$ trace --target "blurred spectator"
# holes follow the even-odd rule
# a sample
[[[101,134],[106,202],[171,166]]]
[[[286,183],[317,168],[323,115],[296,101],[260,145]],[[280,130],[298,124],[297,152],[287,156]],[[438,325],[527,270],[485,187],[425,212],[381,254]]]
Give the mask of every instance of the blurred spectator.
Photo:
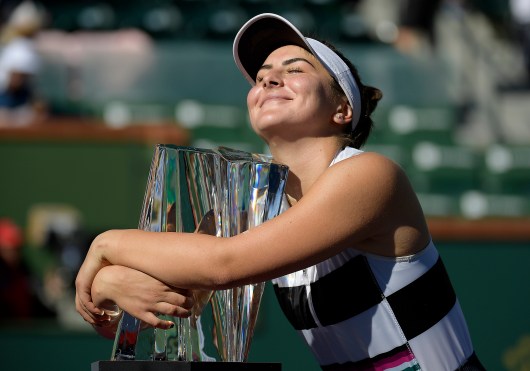
[[[88,235],[82,225],[82,217],[80,212],[69,204],[51,204],[43,203],[33,205],[28,212],[26,248],[24,255],[31,272],[38,280],[36,287],[43,304],[54,311],[58,324],[64,327],[75,328],[86,325],[74,309],[74,280],[84,257],[94,236]]]
[[[29,319],[34,317],[49,316],[53,315],[39,300],[32,286],[32,278],[23,260],[22,255],[23,236],[20,228],[13,222],[9,219],[3,217],[0,221],[0,317],[2,320],[11,319]]]
[[[510,0],[510,9],[517,38],[520,43],[524,59],[526,74],[526,80],[521,84],[530,89],[530,0]]]
[[[34,43],[34,38],[44,25],[44,11],[37,5],[30,1],[24,1],[15,8],[3,28],[1,37],[2,47],[0,51],[0,126],[23,126],[38,121],[44,114],[46,110],[42,101],[36,98],[34,90],[33,80],[40,68],[40,58]]]
[[[395,45],[398,50],[409,53],[417,51],[421,47],[425,45],[432,47],[436,45],[435,30],[435,16],[443,0],[402,0],[399,2],[398,17],[398,33]]]

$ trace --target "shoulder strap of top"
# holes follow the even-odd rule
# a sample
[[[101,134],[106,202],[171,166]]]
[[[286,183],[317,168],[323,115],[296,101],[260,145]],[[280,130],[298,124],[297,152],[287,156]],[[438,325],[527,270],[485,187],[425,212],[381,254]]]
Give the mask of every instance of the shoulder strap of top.
[[[364,152],[363,151],[352,147],[345,147],[345,148],[338,152],[334,159],[333,160],[330,165],[331,166],[343,160],[360,154]]]

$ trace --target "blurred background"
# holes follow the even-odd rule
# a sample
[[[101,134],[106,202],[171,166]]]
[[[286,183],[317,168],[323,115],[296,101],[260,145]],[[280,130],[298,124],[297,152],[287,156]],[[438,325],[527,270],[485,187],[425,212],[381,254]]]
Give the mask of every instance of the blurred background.
[[[417,192],[467,318],[477,353],[488,370],[530,370],[530,170],[530,0],[216,0],[116,0],[40,1],[0,0],[0,327],[0,370],[88,370],[92,361],[109,359],[113,342],[99,337],[75,314],[73,280],[91,241],[98,233],[111,228],[137,228],[151,158],[156,142],[209,148],[221,145],[254,152],[267,152],[249,128],[245,99],[249,87],[232,60],[232,41],[239,27],[252,16],[266,11],[282,14],[306,33],[333,41],[358,68],[365,84],[379,87],[385,95],[374,115],[376,127],[365,149],[384,154],[404,166]],[[284,370],[318,370],[313,358],[281,314],[271,289],[266,287],[250,358],[254,362],[282,362]]]

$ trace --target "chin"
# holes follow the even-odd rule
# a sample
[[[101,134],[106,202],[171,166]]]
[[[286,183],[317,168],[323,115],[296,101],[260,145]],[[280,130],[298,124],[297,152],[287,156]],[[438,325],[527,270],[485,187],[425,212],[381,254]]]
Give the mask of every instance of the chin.
[[[283,123],[269,122],[260,122],[262,123],[254,124],[252,125],[253,131],[259,136],[263,138],[264,137],[269,137],[270,135],[274,135],[274,133],[279,132],[283,130],[285,130],[285,126]]]

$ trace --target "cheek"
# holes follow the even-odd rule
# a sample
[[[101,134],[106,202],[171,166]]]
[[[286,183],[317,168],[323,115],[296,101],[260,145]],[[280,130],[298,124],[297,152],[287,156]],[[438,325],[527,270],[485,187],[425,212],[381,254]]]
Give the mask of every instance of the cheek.
[[[305,101],[311,101],[314,105],[316,101],[321,101],[328,100],[329,96],[326,91],[326,86],[322,83],[314,79],[304,78],[297,79],[293,79],[290,83],[290,87],[293,91],[297,92],[297,95],[303,96]]]
[[[251,88],[247,95],[247,110],[250,120],[251,124],[252,124],[254,120],[255,108],[257,104],[258,100],[258,91],[259,90],[254,87],[252,88]]]
[[[249,109],[256,105],[258,98],[258,94],[257,89],[256,87],[252,87],[249,91],[247,95],[247,105]]]

